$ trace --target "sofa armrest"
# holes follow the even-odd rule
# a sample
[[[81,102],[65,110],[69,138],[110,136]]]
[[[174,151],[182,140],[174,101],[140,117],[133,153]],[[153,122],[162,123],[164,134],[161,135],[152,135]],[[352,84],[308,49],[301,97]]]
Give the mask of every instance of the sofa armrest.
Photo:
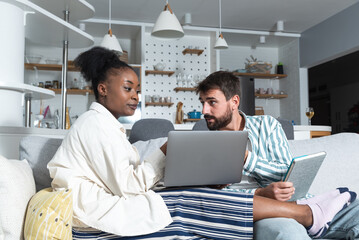
[[[303,140],[293,140],[289,141],[290,149],[294,157],[297,156],[324,151],[328,154],[327,155],[310,188],[309,193],[315,194],[319,194],[336,188],[345,186],[354,191],[359,192],[359,174],[357,173],[359,162],[359,134],[351,133],[341,133],[313,139]]]

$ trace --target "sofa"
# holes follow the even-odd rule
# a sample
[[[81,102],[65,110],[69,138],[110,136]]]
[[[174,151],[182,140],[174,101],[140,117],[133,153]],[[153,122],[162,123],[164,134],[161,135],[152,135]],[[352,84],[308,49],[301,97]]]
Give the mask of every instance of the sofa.
[[[0,156],[0,240],[5,239],[22,239],[25,220],[25,214],[31,198],[37,191],[51,186],[51,181],[46,166],[48,162],[52,157],[63,140],[43,137],[30,136],[22,139],[20,143],[20,159],[27,159],[25,160],[13,160]],[[309,192],[313,194],[319,194],[341,186],[347,186],[353,191],[359,192],[359,175],[357,172],[359,161],[359,135],[354,133],[342,133],[308,140],[289,140],[290,149],[294,156],[298,156],[321,151],[325,151],[327,156],[322,165],[310,188]],[[138,148],[141,157],[145,156],[162,145],[166,138],[159,138],[146,141],[139,141],[133,144]],[[71,204],[71,198],[67,197],[68,202],[60,202],[66,206]],[[62,194],[68,197],[68,190]]]

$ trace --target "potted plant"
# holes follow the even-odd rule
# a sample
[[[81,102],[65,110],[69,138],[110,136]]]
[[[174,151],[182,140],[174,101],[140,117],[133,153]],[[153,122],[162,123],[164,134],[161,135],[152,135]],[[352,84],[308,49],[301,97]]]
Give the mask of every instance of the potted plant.
[[[279,62],[277,66],[277,69],[276,73],[279,74],[284,74],[283,63],[281,62]]]

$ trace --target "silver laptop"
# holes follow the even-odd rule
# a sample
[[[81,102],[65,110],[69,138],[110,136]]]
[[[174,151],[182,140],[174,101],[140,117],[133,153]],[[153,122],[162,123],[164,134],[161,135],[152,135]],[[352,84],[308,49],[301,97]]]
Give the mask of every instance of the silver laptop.
[[[166,163],[164,179],[164,187],[194,186],[213,185],[233,183],[237,183],[241,181],[245,153],[247,144],[248,132],[244,131],[171,131],[168,136]]]

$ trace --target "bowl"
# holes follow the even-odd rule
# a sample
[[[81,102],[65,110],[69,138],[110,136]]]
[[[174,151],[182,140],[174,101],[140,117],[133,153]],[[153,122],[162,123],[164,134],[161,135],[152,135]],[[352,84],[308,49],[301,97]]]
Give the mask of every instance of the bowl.
[[[41,61],[42,57],[41,55],[29,55],[25,56],[25,62],[28,63],[39,63]]]
[[[158,64],[154,65],[154,69],[158,71],[163,71],[166,65],[163,63],[156,63]]]
[[[201,112],[195,110],[191,112],[190,112],[187,114],[189,119],[200,119],[201,117]]]
[[[47,64],[59,64],[60,60],[55,58],[51,59],[46,59],[45,62]]]

